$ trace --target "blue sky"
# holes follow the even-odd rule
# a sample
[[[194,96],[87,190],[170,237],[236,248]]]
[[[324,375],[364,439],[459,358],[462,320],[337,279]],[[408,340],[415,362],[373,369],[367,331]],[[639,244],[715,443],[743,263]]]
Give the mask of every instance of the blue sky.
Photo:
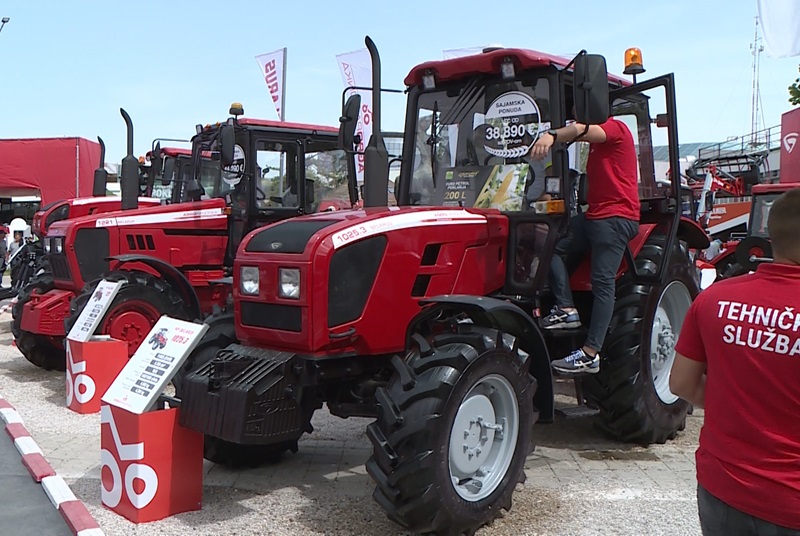
[[[225,120],[230,102],[242,101],[247,117],[276,118],[274,108],[254,57],[283,47],[288,47],[286,120],[337,125],[343,86],[334,55],[364,47],[364,35],[373,37],[382,56],[383,87],[402,88],[402,78],[415,64],[442,57],[442,50],[494,43],[567,55],[583,49],[606,56],[610,72],[621,73],[624,49],[633,45],[641,48],[647,72],[644,77],[674,72],[676,77],[680,142],[718,141],[750,132],[752,83],[750,44],[753,38],[757,0],[677,0],[654,3],[638,1],[502,2],[441,0],[349,3],[315,0],[303,2],[203,1],[30,1],[3,2],[0,15],[12,18],[0,34],[0,137],[102,136],[107,145],[107,161],[119,161],[125,152],[124,124],[118,109],[123,106],[134,118],[136,155],[144,154],[155,137],[190,138],[196,124]],[[761,54],[762,123],[772,127],[789,108],[787,87],[798,75],[799,57],[777,59]],[[402,129],[404,106],[401,96],[384,99],[384,129]]]

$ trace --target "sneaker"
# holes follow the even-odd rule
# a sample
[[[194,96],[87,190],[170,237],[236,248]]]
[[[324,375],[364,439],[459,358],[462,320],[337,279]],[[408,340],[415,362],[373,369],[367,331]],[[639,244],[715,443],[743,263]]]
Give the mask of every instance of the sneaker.
[[[581,348],[572,352],[565,358],[553,361],[550,365],[558,372],[567,374],[590,373],[595,373],[599,372],[600,366],[600,358],[599,353],[592,357],[587,354]]]
[[[581,326],[580,316],[577,310],[572,312],[567,312],[556,306],[551,309],[550,314],[542,319],[541,324],[544,329],[562,329],[577,328]]]

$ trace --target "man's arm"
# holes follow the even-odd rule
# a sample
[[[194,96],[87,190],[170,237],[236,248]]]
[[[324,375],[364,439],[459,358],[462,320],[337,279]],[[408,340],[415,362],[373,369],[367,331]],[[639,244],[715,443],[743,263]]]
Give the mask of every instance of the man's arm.
[[[700,408],[704,407],[706,372],[706,363],[690,359],[676,352],[675,359],[671,371],[669,379],[669,387],[673,394],[691,403],[696,407]]]
[[[591,143],[603,143],[608,139],[605,130],[598,125],[590,125],[585,135],[581,136],[587,126],[579,123],[573,123],[555,130],[557,141],[567,143],[576,140],[580,135],[580,141],[585,141]],[[545,133],[537,139],[531,151],[531,156],[535,159],[541,159],[547,156],[549,152],[556,140],[550,133]]]

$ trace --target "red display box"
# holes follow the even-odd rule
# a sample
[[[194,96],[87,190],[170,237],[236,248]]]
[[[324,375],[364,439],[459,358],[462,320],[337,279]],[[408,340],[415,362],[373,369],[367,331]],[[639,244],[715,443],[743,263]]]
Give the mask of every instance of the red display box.
[[[159,520],[178,513],[200,510],[202,506],[203,455],[203,434],[178,425],[178,408],[159,409],[141,414],[135,414],[123,409],[103,403],[101,407],[101,495],[103,506],[135,523],[143,523]]]
[[[112,339],[91,339],[87,342],[83,342],[67,339],[66,366],[66,404],[69,409],[78,413],[87,414],[100,412],[101,398],[125,365],[128,359],[128,342]]]

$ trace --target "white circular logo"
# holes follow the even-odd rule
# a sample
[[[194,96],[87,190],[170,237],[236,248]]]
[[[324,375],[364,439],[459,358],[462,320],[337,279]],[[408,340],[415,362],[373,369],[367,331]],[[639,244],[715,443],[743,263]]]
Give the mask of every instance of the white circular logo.
[[[222,178],[225,183],[231,186],[234,186],[240,182],[245,172],[245,155],[243,149],[240,145],[236,144],[234,148],[234,157],[233,162],[229,165],[222,167]]]
[[[539,109],[535,101],[526,93],[519,91],[512,91],[503,94],[496,98],[490,105],[485,116],[485,122],[475,129],[476,138],[482,140],[484,149],[493,156],[504,158],[518,158],[527,154],[540,134],[543,128]]]

